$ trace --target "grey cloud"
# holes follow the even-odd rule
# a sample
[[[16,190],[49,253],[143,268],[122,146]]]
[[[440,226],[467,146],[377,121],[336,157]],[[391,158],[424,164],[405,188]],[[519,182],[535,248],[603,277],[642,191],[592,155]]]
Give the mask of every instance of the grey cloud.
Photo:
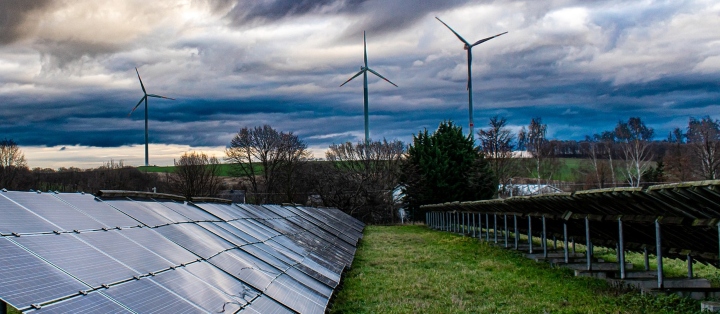
[[[31,18],[32,14],[49,6],[54,1],[50,0],[0,0],[0,44],[8,44],[25,37],[33,30],[32,25],[27,25],[29,28],[22,27],[28,22],[33,22],[27,20]]]

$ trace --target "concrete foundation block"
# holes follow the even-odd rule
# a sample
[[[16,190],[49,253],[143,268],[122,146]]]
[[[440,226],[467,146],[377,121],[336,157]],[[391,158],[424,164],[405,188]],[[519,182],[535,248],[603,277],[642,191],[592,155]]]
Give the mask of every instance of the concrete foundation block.
[[[718,312],[720,312],[720,302],[712,301],[704,301],[702,302],[701,303],[701,311]]]
[[[596,271],[615,271],[619,270],[619,265],[616,263],[594,262],[593,261],[591,270]],[[558,263],[558,265],[564,267],[576,270],[587,270],[587,263],[572,263],[562,264]],[[626,270],[632,270],[634,265],[630,263],[626,263],[625,266]]]

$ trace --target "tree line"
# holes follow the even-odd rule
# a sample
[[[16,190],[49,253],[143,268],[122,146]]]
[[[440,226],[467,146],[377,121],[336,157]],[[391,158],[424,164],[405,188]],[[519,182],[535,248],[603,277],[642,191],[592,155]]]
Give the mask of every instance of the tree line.
[[[246,202],[260,204],[291,203],[318,206],[336,207],[368,223],[391,223],[398,220],[398,208],[403,207],[416,218],[421,218],[420,206],[424,204],[485,199],[508,196],[517,183],[552,184],[554,175],[561,171],[565,157],[578,159],[573,190],[625,186],[643,186],[663,182],[715,179],[720,175],[720,123],[708,117],[690,118],[686,128],[676,128],[663,140],[653,140],[655,132],[636,116],[620,122],[612,129],[586,136],[583,140],[557,140],[547,138],[548,126],[537,116],[515,134],[504,117],[490,117],[487,127],[476,131],[477,142],[450,121],[444,121],[432,132],[425,130],[413,136],[412,143],[407,144],[397,140],[331,144],[326,151],[324,160],[314,159],[308,151],[307,144],[294,133],[277,130],[268,125],[245,127],[235,134],[222,159],[230,168],[231,177],[220,177],[221,159],[198,152],[188,152],[176,159],[173,173],[147,173],[113,160],[95,169],[29,169],[18,144],[11,140],[0,141],[0,186],[9,189],[71,192],[82,191],[93,193],[101,189],[154,191],[184,195],[188,198],[200,196],[217,196],[219,191],[232,189],[245,191]]]

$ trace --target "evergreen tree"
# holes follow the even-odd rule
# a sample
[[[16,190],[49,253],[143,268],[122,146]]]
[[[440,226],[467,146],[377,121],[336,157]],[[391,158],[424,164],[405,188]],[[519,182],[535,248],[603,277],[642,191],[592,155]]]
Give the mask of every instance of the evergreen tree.
[[[425,130],[413,138],[413,144],[408,147],[408,154],[401,178],[404,188],[405,199],[413,219],[422,219],[423,214],[420,210],[420,205],[457,201],[467,201],[487,199],[492,198],[496,193],[498,185],[497,180],[493,174],[490,165],[474,144],[473,139],[469,136],[464,136],[461,127],[454,125],[450,120],[440,124],[437,130],[432,134]]]

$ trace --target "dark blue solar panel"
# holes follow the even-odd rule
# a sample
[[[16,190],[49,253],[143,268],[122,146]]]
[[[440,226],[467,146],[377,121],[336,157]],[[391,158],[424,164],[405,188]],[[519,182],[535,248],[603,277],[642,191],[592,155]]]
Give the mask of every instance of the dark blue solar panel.
[[[54,196],[54,194],[44,193],[40,194],[36,193],[22,192],[6,192],[6,196],[31,211],[45,218],[61,228],[65,230],[83,230],[100,229],[106,226],[105,225],[93,219],[72,207]]]
[[[253,243],[260,242],[260,240],[239,229],[235,226],[232,225],[227,222],[213,222],[214,225],[218,226],[227,231],[239,237],[245,241],[249,243]]]
[[[131,218],[125,214],[95,198],[95,197],[89,194],[77,194],[61,193],[54,196],[70,204],[81,211],[99,221],[109,228],[116,227],[125,227],[136,226],[141,223],[136,220]]]
[[[125,283],[102,290],[102,292],[126,306],[136,313],[206,313],[200,307],[175,295],[156,283],[152,279],[144,278],[143,279],[130,281]]]
[[[77,293],[81,290],[90,289],[87,286],[12,243],[5,238],[0,237],[0,298],[15,308],[24,308],[33,304],[37,304]]]
[[[40,313],[44,314],[53,313],[62,314],[67,313],[80,314],[84,313],[95,314],[132,313],[125,308],[109,299],[104,295],[98,292],[92,292],[86,295],[79,295],[72,298],[48,305],[42,306],[41,309],[28,312],[31,313]]]
[[[175,265],[179,265],[185,263],[189,263],[198,259],[199,257],[182,247],[164,237],[155,231],[155,229],[143,228],[134,228],[130,229],[123,229],[121,233],[123,235],[170,261]]]
[[[13,239],[35,253],[57,266],[63,269],[77,278],[94,287],[98,287],[104,284],[108,284],[127,279],[139,274],[109,257],[85,243],[81,241],[72,234],[62,234],[58,235],[50,234],[51,235],[31,236],[24,236]]]
[[[156,229],[162,235],[192,252],[204,258],[208,258],[235,246],[231,243],[226,241],[195,224],[177,224],[160,227]]]
[[[87,232],[79,234],[78,237],[94,246],[102,251],[138,272],[143,274],[160,271],[174,265],[173,263],[159,256],[121,235],[121,230],[112,230],[110,231]]]
[[[146,207],[141,205],[141,202],[129,201],[126,199],[113,199],[111,200],[104,200],[104,203],[108,204],[148,226],[152,227],[174,223],[166,218],[150,210]]]
[[[288,268],[292,265],[292,262],[286,262],[261,249],[256,245],[248,245],[240,248],[242,250],[248,253],[282,271],[286,270]]]
[[[29,211],[4,196],[9,192],[0,192],[0,218],[0,233],[8,235],[12,233],[25,233],[48,232],[61,229],[60,227],[55,225],[35,214]]]
[[[230,295],[248,302],[259,295],[259,292],[243,282],[211,264],[203,261],[190,264],[184,267],[185,270],[200,278],[204,281]]]
[[[268,297],[264,295],[254,300],[251,304],[244,308],[240,313],[261,314],[291,314],[295,313],[295,312]]]
[[[234,313],[247,303],[245,300],[228,295],[205,282],[181,268],[164,272],[153,277],[153,280],[186,299],[196,304],[211,313]]]
[[[227,222],[231,225],[257,239],[263,242],[275,235],[278,233],[273,234],[265,232],[264,230],[260,229],[253,224],[250,223],[250,220],[238,220],[234,221]]]

